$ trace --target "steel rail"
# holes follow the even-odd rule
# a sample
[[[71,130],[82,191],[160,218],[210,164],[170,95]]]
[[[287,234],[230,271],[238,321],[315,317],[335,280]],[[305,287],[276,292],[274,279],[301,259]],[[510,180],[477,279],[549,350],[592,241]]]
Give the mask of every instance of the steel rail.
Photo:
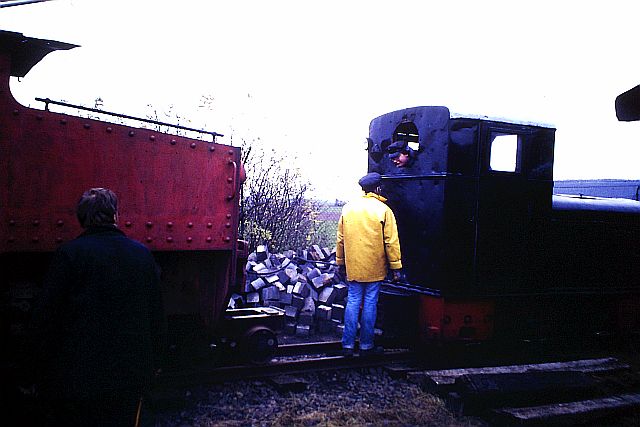
[[[414,353],[403,349],[396,350],[386,350],[382,353],[364,357],[357,355],[350,357],[339,355],[312,356],[308,358],[302,358],[282,357],[262,365],[248,364],[230,366],[208,367],[199,367],[185,370],[160,373],[154,382],[153,388],[168,388],[210,384],[233,381],[272,377],[285,374],[298,374],[323,371],[364,368],[381,366],[394,362],[412,360]]]
[[[295,356],[315,354],[334,354],[341,349],[341,340],[328,341],[307,343],[297,343],[281,344],[276,348],[274,357],[280,357]]]

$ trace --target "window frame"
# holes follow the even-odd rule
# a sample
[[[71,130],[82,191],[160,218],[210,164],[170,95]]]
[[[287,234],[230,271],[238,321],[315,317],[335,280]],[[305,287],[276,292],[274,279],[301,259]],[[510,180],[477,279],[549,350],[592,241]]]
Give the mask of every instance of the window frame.
[[[528,134],[526,130],[516,126],[510,126],[499,123],[489,123],[485,122],[483,127],[482,138],[482,162],[480,174],[485,175],[519,176],[523,174],[523,166],[525,140]],[[491,159],[494,137],[501,135],[517,135],[517,143],[515,157],[515,170],[511,171],[495,170],[491,168]]]

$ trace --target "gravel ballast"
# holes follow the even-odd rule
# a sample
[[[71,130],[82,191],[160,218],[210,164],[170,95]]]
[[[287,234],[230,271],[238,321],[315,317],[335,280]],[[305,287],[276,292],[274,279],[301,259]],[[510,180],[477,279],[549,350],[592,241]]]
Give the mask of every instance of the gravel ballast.
[[[267,380],[241,381],[196,388],[183,391],[182,398],[172,401],[173,409],[157,409],[154,414],[147,410],[143,424],[159,426],[345,426],[480,426],[485,425],[479,420],[466,417],[457,417],[447,410],[442,400],[430,394],[425,393],[416,385],[403,380],[393,379],[382,369],[372,368],[368,369],[335,371],[299,375],[307,384],[306,390],[301,392],[278,392]]]

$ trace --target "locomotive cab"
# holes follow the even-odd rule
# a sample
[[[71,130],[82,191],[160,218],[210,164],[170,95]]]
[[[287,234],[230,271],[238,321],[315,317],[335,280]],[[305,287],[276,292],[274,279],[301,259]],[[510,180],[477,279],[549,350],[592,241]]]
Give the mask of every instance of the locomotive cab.
[[[412,161],[407,167],[398,168],[387,155],[369,157],[369,170],[383,174],[384,194],[397,217],[406,273],[410,282],[441,290],[444,296],[485,296],[500,293],[519,293],[536,283],[514,285],[514,277],[520,278],[522,270],[531,268],[530,259],[542,250],[539,238],[540,221],[551,214],[551,206],[554,129],[544,125],[493,120],[466,116],[452,116],[446,107],[416,107],[384,115],[372,121],[370,128],[370,154],[377,141],[389,141],[387,147],[408,137],[413,139]]]
[[[383,193],[397,218],[404,267],[409,283],[441,291],[442,298],[422,297],[418,314],[420,331],[423,338],[484,340],[493,337],[532,338],[557,334],[565,338],[595,333],[607,329],[637,329],[640,254],[635,243],[640,236],[640,204],[634,201],[586,200],[571,201],[553,195],[554,127],[545,124],[451,114],[446,107],[415,107],[385,114],[370,123],[368,169],[383,174]],[[399,146],[411,160],[403,165],[392,160]]]

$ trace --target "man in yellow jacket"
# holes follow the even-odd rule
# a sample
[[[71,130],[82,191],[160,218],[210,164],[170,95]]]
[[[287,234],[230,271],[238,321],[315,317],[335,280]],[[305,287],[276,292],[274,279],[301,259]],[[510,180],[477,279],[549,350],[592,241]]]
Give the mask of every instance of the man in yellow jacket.
[[[344,319],[345,324],[342,341],[345,356],[353,355],[361,304],[362,314],[360,321],[360,343],[359,348],[361,356],[372,352],[374,348],[374,329],[377,313],[377,303],[381,281],[385,279],[389,268],[393,273],[393,280],[399,280],[401,276],[401,253],[395,217],[390,208],[384,203],[386,199],[380,195],[381,176],[377,173],[369,173],[358,181],[364,192],[363,196],[346,204],[343,208],[341,217],[338,224],[337,238],[336,261],[343,276],[346,274],[348,285],[348,296]]]

